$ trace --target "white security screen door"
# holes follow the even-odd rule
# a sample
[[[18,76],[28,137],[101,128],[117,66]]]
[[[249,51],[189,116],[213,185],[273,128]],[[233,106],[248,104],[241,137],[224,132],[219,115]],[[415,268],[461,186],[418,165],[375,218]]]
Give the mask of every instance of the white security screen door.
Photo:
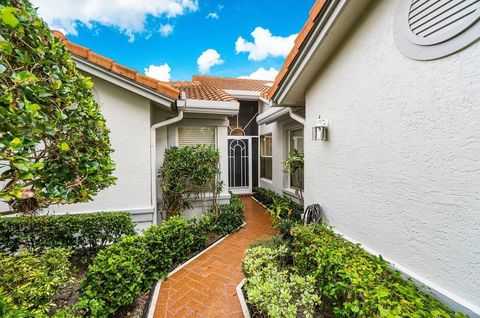
[[[229,136],[227,141],[228,143],[229,175],[229,190],[237,194],[252,193],[252,188],[251,182],[252,178],[252,142],[251,137],[237,136]]]

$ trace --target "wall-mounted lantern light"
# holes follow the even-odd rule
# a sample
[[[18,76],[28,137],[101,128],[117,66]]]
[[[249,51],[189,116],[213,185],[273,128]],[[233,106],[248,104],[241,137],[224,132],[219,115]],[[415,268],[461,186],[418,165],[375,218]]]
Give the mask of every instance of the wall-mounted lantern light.
[[[328,119],[322,119],[320,115],[319,117],[312,128],[312,137],[313,141],[319,141],[317,140],[323,141],[327,141],[328,139]]]

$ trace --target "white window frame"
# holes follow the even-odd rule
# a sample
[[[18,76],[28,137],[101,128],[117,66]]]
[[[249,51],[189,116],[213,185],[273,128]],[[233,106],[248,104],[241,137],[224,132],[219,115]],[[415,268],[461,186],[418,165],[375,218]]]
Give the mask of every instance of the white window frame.
[[[260,135],[259,142],[260,149],[259,154],[260,152],[260,158],[259,163],[260,167],[259,171],[260,179],[266,181],[271,182],[273,178],[273,140],[272,135],[273,134],[270,133],[266,134]],[[262,165],[261,167],[262,158],[270,158],[271,160],[271,164],[272,176],[271,178],[263,177],[262,174]],[[271,150],[271,154],[270,156],[262,154],[262,144],[263,138],[270,139]]]
[[[296,126],[298,127],[294,127],[287,129],[287,135],[286,133],[287,139],[286,143],[287,145],[287,151],[284,157],[284,159],[287,157],[294,148],[292,148],[291,142],[290,142],[292,138],[291,137],[292,132],[295,131],[301,130],[303,131],[303,135],[302,137],[296,136],[298,137],[294,137],[294,143],[298,143],[298,139],[304,139],[305,130],[303,126]],[[292,186],[291,184],[292,182],[290,173],[287,173],[287,185],[284,190],[287,194],[295,196],[295,190]],[[305,176],[304,174],[304,178],[305,180]]]

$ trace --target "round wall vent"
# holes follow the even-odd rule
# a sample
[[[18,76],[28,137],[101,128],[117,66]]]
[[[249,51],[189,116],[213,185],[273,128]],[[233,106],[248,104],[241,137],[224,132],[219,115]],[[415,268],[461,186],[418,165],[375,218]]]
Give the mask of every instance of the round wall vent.
[[[400,51],[405,55],[413,59],[422,60],[430,60],[440,58],[456,52],[471,44],[480,38],[480,0],[400,0],[395,20],[395,41]]]

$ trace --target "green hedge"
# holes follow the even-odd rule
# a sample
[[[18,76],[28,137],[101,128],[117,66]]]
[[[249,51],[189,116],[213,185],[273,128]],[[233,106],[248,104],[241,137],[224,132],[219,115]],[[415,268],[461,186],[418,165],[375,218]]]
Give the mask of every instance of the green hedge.
[[[109,246],[99,252],[87,270],[86,279],[82,282],[80,302],[77,306],[84,316],[95,317],[109,317],[122,308],[133,303],[135,299],[140,293],[149,289],[160,279],[165,278],[174,265],[185,261],[192,253],[197,252],[205,248],[207,241],[207,232],[218,231],[224,234],[230,233],[237,229],[243,222],[243,203],[237,196],[232,195],[230,204],[220,205],[221,213],[217,219],[213,214],[206,216],[198,221],[194,219],[188,220],[179,216],[172,217],[159,226],[152,226],[146,230],[143,236],[132,236],[124,238],[118,243]]]
[[[214,230],[215,230],[225,235],[234,231],[242,225],[244,220],[244,216],[243,203],[238,196],[231,194],[230,204],[226,204],[220,205],[220,213],[216,221]]]
[[[197,222],[176,216],[171,218],[161,226],[152,226],[146,231],[144,236],[133,236],[122,239],[119,243],[111,245],[99,252],[87,270],[86,277],[81,286],[81,296],[79,306],[84,315],[91,317],[109,317],[121,308],[133,303],[136,297],[142,292],[147,290],[161,278],[165,278],[174,264],[185,261],[189,254],[203,249],[207,241],[207,235],[198,229]]]
[[[105,247],[109,243],[118,241],[121,237],[135,234],[134,226],[131,220],[131,215],[127,212],[99,212],[99,213],[38,216],[31,218],[25,216],[15,217],[6,217],[0,218],[0,251],[14,253],[22,247],[24,247],[30,250],[58,247],[70,249],[92,248],[96,249]]]
[[[295,202],[290,198],[284,195],[280,195],[273,191],[261,187],[257,187],[253,189],[254,193],[253,195],[255,199],[256,199],[263,204],[269,209],[274,203],[274,199],[278,201],[285,201],[286,203],[292,211],[295,219],[300,220],[302,214],[304,210],[302,205]]]
[[[304,275],[309,274],[315,276],[316,288],[320,296],[322,307],[321,311],[337,317],[463,317],[463,315],[456,313],[428,294],[420,290],[412,281],[403,279],[398,271],[392,269],[390,265],[380,257],[373,256],[360,247],[347,241],[327,227],[322,226],[312,227],[297,226],[292,229],[293,241],[293,254],[296,271]]]

